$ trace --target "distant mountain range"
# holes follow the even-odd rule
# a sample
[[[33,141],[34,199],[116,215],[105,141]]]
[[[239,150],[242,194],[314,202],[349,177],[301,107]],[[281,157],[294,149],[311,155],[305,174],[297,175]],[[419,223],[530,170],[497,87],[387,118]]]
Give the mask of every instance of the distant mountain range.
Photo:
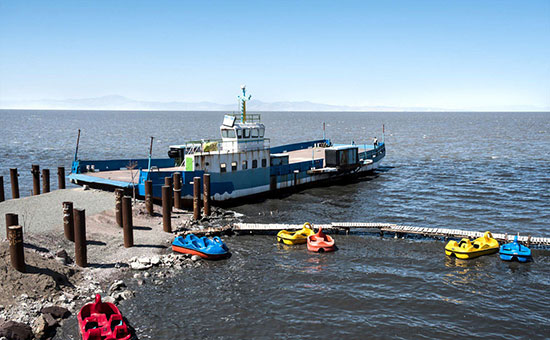
[[[57,100],[48,99],[23,101],[19,100],[0,100],[0,109],[48,109],[71,110],[139,110],[214,111],[239,111],[237,103],[231,104],[222,104],[210,102],[176,102],[140,101],[117,95],[110,95],[94,98],[69,99]],[[292,102],[286,101],[269,103],[258,100],[250,100],[248,107],[253,111],[465,111],[460,110],[426,107],[402,107],[380,106],[354,106],[322,104],[306,101]],[[473,108],[467,111],[550,111],[550,108],[544,108],[532,106],[499,107]]]

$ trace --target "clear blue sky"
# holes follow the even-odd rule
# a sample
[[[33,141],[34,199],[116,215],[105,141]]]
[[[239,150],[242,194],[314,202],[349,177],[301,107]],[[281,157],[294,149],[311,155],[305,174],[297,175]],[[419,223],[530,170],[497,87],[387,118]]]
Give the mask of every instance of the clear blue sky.
[[[212,101],[220,103],[234,103],[240,84],[246,83],[255,98],[264,101],[309,101],[332,104],[406,106],[456,108],[533,105],[550,108],[550,1],[291,1],[14,1],[0,0],[0,100],[17,100],[83,98],[116,94],[139,100],[174,101]]]

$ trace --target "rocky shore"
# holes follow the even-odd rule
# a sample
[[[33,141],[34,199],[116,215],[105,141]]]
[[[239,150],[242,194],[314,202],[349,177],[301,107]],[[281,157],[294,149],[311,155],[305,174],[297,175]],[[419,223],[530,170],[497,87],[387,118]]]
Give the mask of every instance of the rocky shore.
[[[196,221],[191,221],[192,215],[186,211],[174,209],[172,216],[174,234],[162,232],[161,207],[155,206],[155,216],[147,216],[143,201],[135,200],[133,206],[134,236],[134,247],[124,249],[122,230],[115,223],[114,194],[93,190],[78,189],[60,190],[46,194],[0,203],[0,217],[7,213],[17,213],[24,228],[25,257],[27,273],[19,273],[11,267],[7,240],[3,239],[0,246],[0,340],[39,339],[52,339],[58,326],[67,318],[74,318],[84,304],[93,301],[95,294],[101,294],[104,301],[116,303],[133,297],[134,293],[121,278],[135,280],[137,286],[148,284],[161,284],[164,278],[174,275],[182,268],[201,266],[200,257],[172,253],[170,246],[175,234],[208,230],[230,224],[238,217],[235,213],[214,208],[212,216]],[[82,208],[93,213],[86,216],[86,228],[89,267],[83,269],[74,264],[74,244],[64,238],[62,220],[62,201],[76,201],[75,208]],[[0,225],[1,230],[5,230],[5,225]]]

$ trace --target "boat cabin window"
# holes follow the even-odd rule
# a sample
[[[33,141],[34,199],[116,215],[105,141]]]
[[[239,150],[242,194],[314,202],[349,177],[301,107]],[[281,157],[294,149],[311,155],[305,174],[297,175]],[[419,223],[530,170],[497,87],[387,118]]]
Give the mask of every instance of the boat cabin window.
[[[234,138],[236,137],[235,130],[233,129],[222,129],[222,137],[225,138]]]
[[[242,160],[242,170],[244,170],[248,169],[248,163],[245,159],[243,162]]]
[[[251,138],[257,138],[259,137],[259,133],[258,129],[251,129]]]
[[[250,129],[243,129],[243,138],[250,138]]]
[[[262,167],[266,167],[267,165],[267,160],[266,159],[262,159],[261,163]]]
[[[220,171],[221,173],[225,173],[226,171],[226,165],[225,163],[221,163],[220,166]]]
[[[265,129],[264,128],[260,128],[259,131],[259,137],[261,138],[265,137],[264,136]]]
[[[241,139],[243,136],[243,131],[242,129],[238,129],[236,130],[237,134],[237,138]]]
[[[231,165],[232,171],[237,171],[237,162],[232,162]]]
[[[257,160],[253,160],[252,163],[252,168],[257,168],[258,164],[257,166]]]

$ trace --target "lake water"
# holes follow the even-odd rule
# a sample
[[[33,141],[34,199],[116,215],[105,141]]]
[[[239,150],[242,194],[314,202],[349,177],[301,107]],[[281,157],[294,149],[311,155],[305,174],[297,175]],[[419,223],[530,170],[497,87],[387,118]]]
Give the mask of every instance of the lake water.
[[[498,338],[550,338],[550,251],[534,250],[535,261],[527,264],[501,262],[496,254],[464,262],[444,256],[444,242],[435,240],[381,238],[374,234],[356,232],[349,235],[335,235],[339,251],[327,254],[311,254],[303,247],[284,247],[277,244],[274,236],[241,236],[226,239],[234,255],[228,260],[204,263],[200,268],[182,270],[181,274],[158,285],[148,284],[140,288],[135,299],[122,303],[121,307],[143,339],[208,338],[236,339],[285,338],[316,339],[415,338],[487,337]],[[410,225],[550,236],[550,113],[308,113],[270,112],[261,115],[272,146],[322,137],[322,122],[327,122],[326,135],[335,142],[363,142],[375,136],[381,139],[383,123],[386,129],[387,155],[379,172],[357,183],[309,189],[290,196],[235,208],[247,221],[291,223],[345,221],[383,222]],[[52,188],[56,188],[54,175],[56,166],[69,167],[73,158],[78,128],[82,130],[79,157],[83,159],[147,158],[150,136],[155,136],[154,157],[165,157],[169,144],[179,144],[185,140],[218,137],[223,112],[8,111],[0,111],[0,170],[9,196],[9,167],[19,167],[21,192],[26,197],[32,187],[30,164],[35,163],[52,169]],[[69,326],[64,336],[77,338]]]

